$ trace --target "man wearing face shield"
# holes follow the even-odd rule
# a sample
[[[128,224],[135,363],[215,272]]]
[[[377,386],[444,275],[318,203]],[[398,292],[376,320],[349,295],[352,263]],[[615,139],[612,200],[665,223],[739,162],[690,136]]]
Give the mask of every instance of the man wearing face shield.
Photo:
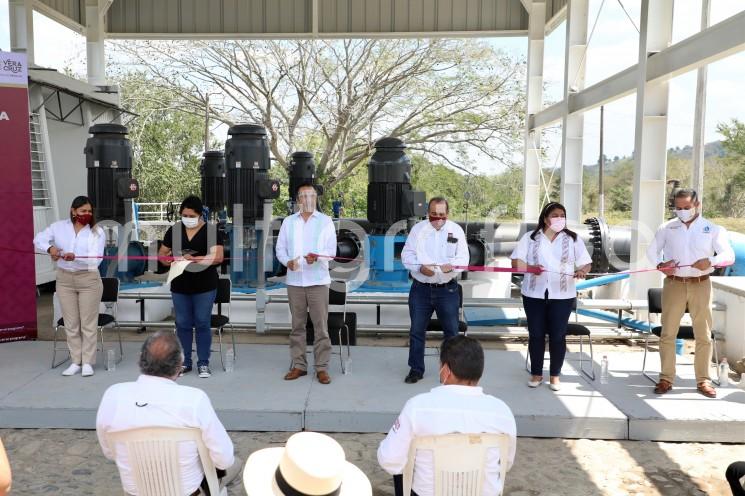
[[[676,218],[665,223],[658,229],[646,255],[666,277],[663,284],[662,305],[662,329],[659,348],[661,363],[661,372],[654,393],[663,394],[672,389],[675,376],[675,343],[681,320],[687,308],[692,320],[696,348],[694,365],[698,392],[713,399],[717,393],[710,383],[709,370],[712,355],[711,334],[712,321],[711,300],[712,287],[710,276],[716,266],[725,266],[734,262],[734,253],[729,243],[727,230],[702,217],[700,213],[701,205],[695,191],[691,189],[680,189],[675,195],[674,202]]]
[[[328,263],[330,259],[318,256],[332,257],[336,255],[336,234],[333,222],[330,217],[316,210],[317,194],[314,186],[308,184],[298,187],[297,198],[299,208],[298,212],[284,219],[281,226],[276,248],[277,259],[287,267],[286,285],[292,321],[290,340],[291,367],[284,380],[294,380],[307,374],[306,347],[306,329],[307,317],[309,313],[314,329],[314,361],[316,376],[321,384],[330,384],[330,377],[327,370],[331,352],[331,345],[328,333],[328,302],[330,279]]]
[[[430,200],[428,210],[428,220],[421,221],[414,226],[408,236],[401,255],[402,263],[410,272],[413,279],[409,295],[410,331],[410,346],[408,363],[410,370],[405,379],[406,383],[412,384],[422,379],[425,370],[424,355],[426,332],[434,311],[442,326],[445,339],[456,335],[458,331],[458,319],[460,300],[457,278],[462,270],[453,266],[467,266],[470,258],[464,232],[458,224],[448,220],[449,206],[446,198],[436,197]]]

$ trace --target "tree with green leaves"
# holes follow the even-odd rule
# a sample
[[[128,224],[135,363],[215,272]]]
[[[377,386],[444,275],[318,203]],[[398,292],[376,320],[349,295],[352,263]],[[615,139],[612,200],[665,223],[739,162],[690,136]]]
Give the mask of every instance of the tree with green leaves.
[[[723,146],[727,154],[724,161],[730,179],[725,186],[722,199],[727,208],[727,214],[733,217],[745,217],[745,124],[737,119],[732,119],[729,124],[723,122],[717,126],[718,132],[724,136]]]
[[[180,110],[169,93],[155,85],[142,73],[130,73],[119,80],[123,105],[138,116],[129,122],[129,137],[132,144],[134,163],[133,176],[139,180],[141,192],[137,202],[179,202],[190,194],[200,194],[200,173],[199,169],[204,145],[204,119],[192,114]]]

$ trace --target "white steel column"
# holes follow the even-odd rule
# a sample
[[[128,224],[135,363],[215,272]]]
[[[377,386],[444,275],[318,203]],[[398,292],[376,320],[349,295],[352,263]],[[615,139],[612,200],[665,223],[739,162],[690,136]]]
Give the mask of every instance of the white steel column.
[[[32,0],[9,0],[10,43],[11,51],[25,53],[27,57],[29,67],[34,66],[34,39],[33,16],[33,4]]]
[[[584,113],[580,112],[570,114],[569,106],[570,96],[584,89],[585,81],[585,67],[587,44],[588,12],[588,0],[569,0],[567,8],[567,16],[564,79],[564,93],[562,127],[561,201],[567,209],[567,221],[577,223],[581,221],[583,188],[582,189],[583,164],[582,160]]]
[[[540,173],[541,164],[539,147],[540,139],[540,131],[536,132],[531,131],[529,127],[530,116],[542,111],[543,95],[543,75],[546,5],[545,1],[525,1],[524,2],[529,15],[527,79],[527,102],[524,154],[523,215],[523,221],[536,221],[539,215]]]
[[[632,217],[636,224],[632,232],[631,262],[633,267],[646,267],[651,263],[646,256],[646,251],[655,231],[665,218],[668,108],[669,84],[667,78],[647,83],[647,64],[649,55],[663,50],[669,46],[672,36],[673,0],[642,0],[637,81]],[[633,276],[630,281],[631,298],[646,298],[647,288],[660,285],[660,272],[649,272]]]
[[[704,163],[705,125],[708,66],[704,65],[699,68],[697,72],[697,76],[696,99],[694,113],[693,148],[693,157],[691,181],[691,187],[697,191],[699,198],[703,198],[704,194]],[[701,23],[701,31],[706,30],[709,26],[710,10],[710,0],[702,0]]]
[[[105,47],[104,12],[103,5],[99,5],[99,0],[86,0],[85,13],[86,11],[86,21],[87,75],[88,83],[95,86],[104,86],[108,83],[106,81],[105,62]]]

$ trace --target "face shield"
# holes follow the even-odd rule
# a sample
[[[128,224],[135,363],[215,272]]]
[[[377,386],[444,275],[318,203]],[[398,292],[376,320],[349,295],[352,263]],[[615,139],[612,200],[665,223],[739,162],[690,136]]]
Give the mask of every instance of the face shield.
[[[299,192],[297,196],[297,203],[299,207],[299,211],[302,213],[312,213],[316,210],[317,200],[317,193],[313,190],[307,189],[309,188],[305,188]]]

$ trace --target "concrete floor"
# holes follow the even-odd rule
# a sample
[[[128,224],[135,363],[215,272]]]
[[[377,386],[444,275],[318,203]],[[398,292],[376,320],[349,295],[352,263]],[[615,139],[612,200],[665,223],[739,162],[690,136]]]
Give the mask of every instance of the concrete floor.
[[[712,400],[695,393],[692,365],[681,363],[676,388],[662,398],[652,393],[652,384],[640,375],[641,353],[609,353],[611,376],[608,385],[591,381],[578,373],[578,353],[569,353],[564,370],[562,391],[554,392],[543,386],[533,390],[525,385],[528,375],[524,368],[525,351],[487,350],[485,372],[481,383],[486,392],[503,399],[516,416],[519,436],[601,439],[632,439],[704,442],[745,442],[745,391],[735,388],[720,388],[720,398]],[[407,399],[437,385],[437,356],[427,356],[425,379],[415,385],[405,385],[407,350],[401,347],[353,347],[350,373],[342,376],[337,356],[332,357],[330,372],[334,381],[328,386],[321,385],[309,375],[296,381],[284,381],[282,377],[290,362],[287,345],[238,344],[235,372],[227,374],[221,370],[217,353],[213,353],[213,377],[205,380],[189,374],[178,381],[205,389],[227,429],[249,431],[297,431],[303,429],[331,432],[386,432]],[[103,392],[112,384],[137,378],[138,343],[125,342],[125,358],[114,371],[106,371],[98,364],[94,377],[61,377],[62,367],[50,370],[51,342],[9,342],[0,347],[0,363],[17,373],[0,376],[0,427],[94,429],[95,412]],[[657,355],[650,354],[650,368],[656,371]]]

